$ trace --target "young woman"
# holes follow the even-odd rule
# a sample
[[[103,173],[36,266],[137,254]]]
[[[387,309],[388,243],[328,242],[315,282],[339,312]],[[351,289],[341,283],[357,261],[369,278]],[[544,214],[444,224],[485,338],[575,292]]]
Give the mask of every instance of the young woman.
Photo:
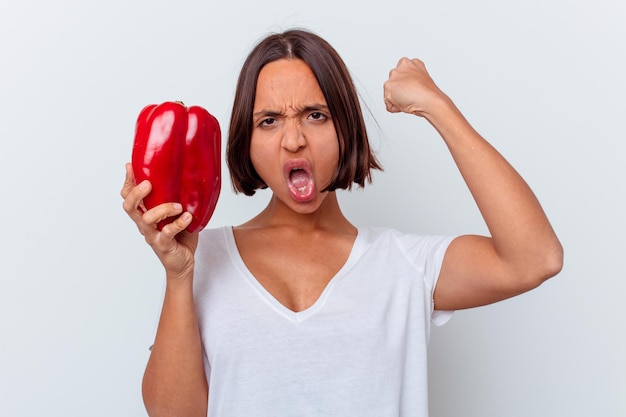
[[[143,395],[150,416],[370,416],[428,416],[426,350],[431,323],[444,323],[451,311],[492,303],[531,290],[562,268],[562,248],[532,191],[501,155],[472,128],[452,102],[434,83],[421,60],[402,58],[383,87],[387,111],[413,114],[427,119],[444,139],[489,228],[490,236],[419,236],[382,228],[357,228],[343,216],[334,191],[364,185],[379,165],[370,149],[357,95],[345,65],[328,42],[307,31],[293,30],[268,36],[255,47],[243,65],[236,92],[228,137],[227,160],[235,190],[251,196],[259,188],[269,187],[273,194],[265,210],[240,226],[208,229],[199,235],[184,232],[192,217],[173,201],[143,212],[140,202],[151,190],[150,182],[135,184],[129,164],[122,192],[124,208],[158,256],[166,271],[166,289],[160,321],[144,379]],[[155,225],[165,217],[181,215],[160,232]]]

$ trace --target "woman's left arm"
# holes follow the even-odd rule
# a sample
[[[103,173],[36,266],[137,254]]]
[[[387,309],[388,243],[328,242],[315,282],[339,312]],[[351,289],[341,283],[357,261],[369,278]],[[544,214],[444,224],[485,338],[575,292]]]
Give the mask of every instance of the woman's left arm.
[[[498,151],[476,132],[449,98],[435,84],[420,60],[403,58],[392,71],[384,87],[384,98],[388,111],[409,113],[425,118],[439,133],[445,142],[489,229],[490,237],[467,235],[456,238],[450,245],[446,253],[435,292],[435,308],[441,310],[455,310],[493,303],[519,294],[534,288],[561,270],[563,261],[563,249],[535,195],[523,179]]]

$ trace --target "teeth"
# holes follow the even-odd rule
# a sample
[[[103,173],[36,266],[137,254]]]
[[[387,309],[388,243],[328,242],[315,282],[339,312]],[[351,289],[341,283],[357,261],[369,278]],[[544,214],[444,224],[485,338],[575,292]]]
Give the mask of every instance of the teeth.
[[[299,190],[297,191],[301,192],[305,192],[306,190],[306,186],[304,186],[297,189]]]

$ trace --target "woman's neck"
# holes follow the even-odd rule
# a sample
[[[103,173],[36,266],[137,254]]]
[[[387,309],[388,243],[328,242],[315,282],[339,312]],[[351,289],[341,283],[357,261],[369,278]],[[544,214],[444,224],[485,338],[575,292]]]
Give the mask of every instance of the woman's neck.
[[[343,214],[339,205],[335,192],[329,192],[320,206],[314,211],[310,213],[300,213],[295,211],[273,195],[265,209],[252,219],[238,227],[241,228],[253,228],[284,227],[304,231],[323,230],[341,233],[356,234],[356,229],[347,219]]]

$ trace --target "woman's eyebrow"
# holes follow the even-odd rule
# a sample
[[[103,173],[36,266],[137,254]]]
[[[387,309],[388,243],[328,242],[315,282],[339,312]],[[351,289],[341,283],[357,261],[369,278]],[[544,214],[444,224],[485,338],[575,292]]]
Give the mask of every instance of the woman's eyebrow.
[[[295,109],[296,113],[300,115],[300,114],[305,113],[311,111],[317,111],[321,110],[328,111],[328,105],[321,103],[311,103]],[[263,109],[253,113],[253,118],[266,117],[277,117],[285,115],[280,111],[272,109]]]
[[[326,104],[318,103],[314,103],[312,104],[306,105],[299,110],[298,109],[298,113],[302,113],[310,111],[321,110],[323,110],[328,111],[328,107]]]
[[[283,115],[280,111],[268,109],[264,109],[257,112],[253,113],[253,117],[255,118],[264,117],[277,117]]]

